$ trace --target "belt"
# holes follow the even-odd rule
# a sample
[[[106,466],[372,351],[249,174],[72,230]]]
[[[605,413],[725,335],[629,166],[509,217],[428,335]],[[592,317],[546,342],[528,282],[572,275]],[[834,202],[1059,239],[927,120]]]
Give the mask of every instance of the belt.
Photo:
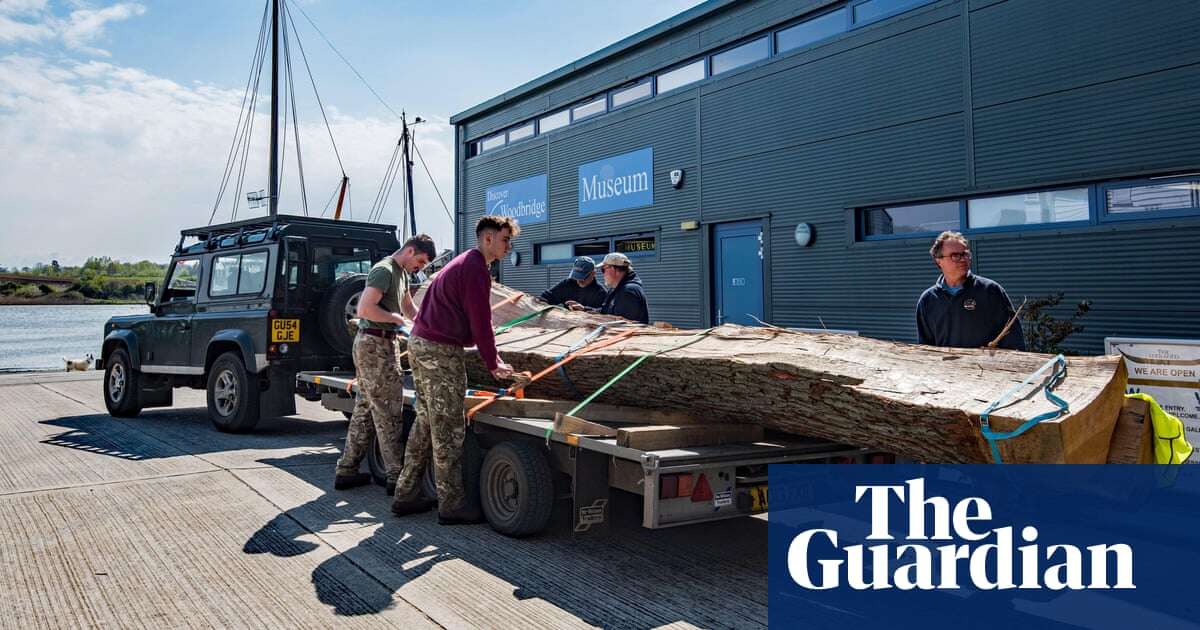
[[[377,328],[359,328],[359,332],[363,334],[389,339],[393,339],[398,335],[395,331],[379,329]]]

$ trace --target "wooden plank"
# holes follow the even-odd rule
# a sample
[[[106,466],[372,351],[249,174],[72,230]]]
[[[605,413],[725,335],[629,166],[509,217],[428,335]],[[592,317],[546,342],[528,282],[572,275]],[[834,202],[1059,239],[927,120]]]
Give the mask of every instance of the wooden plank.
[[[618,435],[618,431],[614,428],[561,413],[556,414],[553,427],[556,432],[592,436],[615,437]]]
[[[657,450],[719,444],[762,441],[764,433],[763,427],[755,425],[711,424],[707,425],[673,426],[667,425],[620,428],[617,432],[617,445],[644,450]]]
[[[1152,432],[1152,425],[1150,421],[1148,404],[1143,400],[1132,398],[1126,398],[1118,418],[1110,446],[1107,463],[1116,463],[1133,464],[1154,462]]]
[[[635,407],[592,403],[585,408],[587,419],[598,422],[622,423],[644,425],[685,425],[700,424],[699,420],[686,413],[667,411],[643,409]],[[565,414],[574,408],[578,403],[573,401],[538,399],[501,398],[487,407],[484,412],[500,416],[553,419],[559,414]],[[488,398],[468,395],[465,399],[465,405],[468,410]]]

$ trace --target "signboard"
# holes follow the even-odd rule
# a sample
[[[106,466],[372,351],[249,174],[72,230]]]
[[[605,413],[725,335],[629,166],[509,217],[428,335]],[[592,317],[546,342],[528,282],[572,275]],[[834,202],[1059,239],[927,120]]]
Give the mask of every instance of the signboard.
[[[548,220],[547,185],[547,176],[543,174],[490,187],[485,190],[486,202],[485,206],[488,214],[506,216],[515,218],[520,226],[544,223]]]
[[[583,216],[606,213],[653,204],[653,159],[652,146],[640,150],[581,165],[579,169],[579,214]]]
[[[1189,442],[1200,445],[1200,340],[1155,339],[1139,338],[1105,338],[1106,354],[1123,354],[1128,375],[1127,393],[1144,393],[1153,397],[1165,411],[1177,417],[1184,423]],[[1188,461],[1199,462],[1200,458],[1194,457]]]

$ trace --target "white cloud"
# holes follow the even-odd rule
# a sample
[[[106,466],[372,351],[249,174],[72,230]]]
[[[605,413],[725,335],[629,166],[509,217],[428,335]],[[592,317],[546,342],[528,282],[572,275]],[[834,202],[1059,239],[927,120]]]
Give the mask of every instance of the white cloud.
[[[49,41],[58,41],[69,49],[101,56],[108,56],[109,52],[91,45],[105,36],[108,24],[144,14],[147,9],[139,3],[124,2],[100,8],[81,6],[63,17],[55,15],[49,8],[45,0],[0,0],[0,44],[37,43]]]
[[[170,255],[181,229],[208,223],[239,113],[242,91],[204,84],[182,85],[137,69],[96,61],[84,63],[15,54],[0,58],[0,150],[6,166],[0,170],[0,218],[0,266],[24,265],[47,260],[52,251],[63,264],[77,264],[92,255],[106,255],[125,260],[146,258],[163,261]],[[351,182],[352,217],[365,220],[399,134],[399,121],[352,117],[333,112],[329,120]],[[318,113],[301,109],[301,138],[310,212],[319,215],[342,176]],[[448,203],[453,204],[453,130],[447,121],[439,120],[418,126],[421,151]],[[451,247],[452,226],[418,162],[415,168],[418,227],[433,234],[440,247]],[[266,188],[267,121],[262,113],[256,118],[254,138],[237,218],[264,212],[246,210],[244,191]],[[301,213],[290,128],[280,212]],[[396,223],[402,218],[398,188],[383,215],[383,222]],[[232,190],[215,216],[217,222],[229,219]],[[261,112],[270,106],[260,99]]]

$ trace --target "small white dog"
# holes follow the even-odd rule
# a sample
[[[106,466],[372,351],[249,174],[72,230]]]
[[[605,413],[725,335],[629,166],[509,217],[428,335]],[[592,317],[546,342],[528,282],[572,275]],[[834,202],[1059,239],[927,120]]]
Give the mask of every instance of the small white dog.
[[[86,371],[90,369],[94,363],[94,355],[89,353],[84,359],[69,359],[63,356],[63,361],[66,363],[66,372],[75,371]]]

